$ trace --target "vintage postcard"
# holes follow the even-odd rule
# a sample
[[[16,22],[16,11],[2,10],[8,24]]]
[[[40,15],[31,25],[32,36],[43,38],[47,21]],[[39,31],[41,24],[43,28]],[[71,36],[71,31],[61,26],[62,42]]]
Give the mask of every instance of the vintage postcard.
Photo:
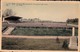
[[[79,37],[78,39],[79,33],[79,10],[80,12],[79,8],[80,6],[79,2],[74,2],[76,1],[70,2],[60,2],[56,1],[58,2],[50,1],[52,2],[45,1],[47,2],[41,1],[40,2],[34,1],[28,1],[22,0],[24,1],[18,0],[13,0],[15,1],[11,0],[7,1],[5,0],[5,1],[3,0],[1,6],[2,6],[1,11],[2,11],[1,13],[2,25],[1,32],[2,30],[1,41],[1,50],[3,50],[3,52],[9,51],[12,52],[40,52],[40,51],[45,52],[45,51],[47,52],[52,51],[50,52],[56,51],[60,52],[65,51],[63,52],[67,51],[70,52],[70,51],[74,52],[78,52],[79,49],[77,48],[79,47],[78,43]]]

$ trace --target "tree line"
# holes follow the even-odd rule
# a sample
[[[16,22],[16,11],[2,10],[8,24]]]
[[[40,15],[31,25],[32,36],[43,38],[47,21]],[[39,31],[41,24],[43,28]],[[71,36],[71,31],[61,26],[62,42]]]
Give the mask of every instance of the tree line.
[[[70,24],[78,24],[78,18],[73,18],[75,19],[67,19],[67,21],[66,22]]]

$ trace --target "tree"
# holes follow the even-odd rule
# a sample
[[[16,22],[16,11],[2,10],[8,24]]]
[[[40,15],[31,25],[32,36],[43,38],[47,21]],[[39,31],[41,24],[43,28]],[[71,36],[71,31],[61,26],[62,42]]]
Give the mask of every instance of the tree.
[[[3,11],[2,17],[10,16],[14,16],[15,15],[15,11],[14,13],[12,9],[7,9]]]
[[[75,19],[67,19],[67,21],[65,22],[72,24],[78,24],[78,18],[73,18]]]
[[[14,16],[15,15],[15,11],[14,13],[12,9],[7,9],[3,11],[2,16],[2,20],[5,20],[3,18],[10,16]]]

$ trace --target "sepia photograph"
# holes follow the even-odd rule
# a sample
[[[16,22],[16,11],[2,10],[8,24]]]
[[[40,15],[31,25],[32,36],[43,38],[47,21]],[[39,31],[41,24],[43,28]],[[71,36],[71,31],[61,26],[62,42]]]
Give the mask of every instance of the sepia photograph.
[[[3,2],[2,5],[2,50],[49,50],[56,51],[54,50],[61,51],[78,51],[78,20],[79,22],[78,15],[78,9],[79,5],[77,3],[65,2],[66,3],[62,2]]]

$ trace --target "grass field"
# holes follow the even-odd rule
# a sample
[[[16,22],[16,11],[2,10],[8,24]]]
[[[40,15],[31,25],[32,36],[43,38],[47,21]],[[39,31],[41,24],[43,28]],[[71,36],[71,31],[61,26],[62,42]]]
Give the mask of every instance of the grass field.
[[[22,38],[24,39],[18,38],[2,38],[2,49],[13,50],[71,50],[67,48],[67,49],[62,48],[63,42],[64,40],[68,40],[66,41],[69,42],[69,39],[59,39],[59,42],[61,43],[57,43],[55,39],[28,39]]]
[[[67,30],[64,28],[25,28],[21,27],[17,27],[10,33],[13,35],[22,35],[35,36],[71,36],[72,34],[72,29],[67,29]],[[78,35],[78,29],[76,29],[76,33],[74,34]]]

